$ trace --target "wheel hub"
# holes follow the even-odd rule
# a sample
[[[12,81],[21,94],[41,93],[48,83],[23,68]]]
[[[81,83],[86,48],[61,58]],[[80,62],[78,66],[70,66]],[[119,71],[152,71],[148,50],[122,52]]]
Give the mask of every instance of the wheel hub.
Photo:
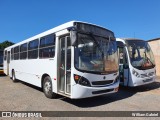
[[[50,82],[46,82],[45,85],[45,92],[48,93],[51,91],[51,83]]]

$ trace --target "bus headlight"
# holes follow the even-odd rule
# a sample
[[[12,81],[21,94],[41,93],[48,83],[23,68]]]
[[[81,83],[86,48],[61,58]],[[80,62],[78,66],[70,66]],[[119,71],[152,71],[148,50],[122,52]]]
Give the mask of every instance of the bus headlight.
[[[74,79],[76,83],[81,85],[90,87],[91,85],[88,79],[85,78],[81,76],[77,75],[74,74]]]
[[[116,83],[120,80],[120,76],[117,76],[114,82],[115,83]]]
[[[132,74],[139,78],[140,76],[140,74],[136,71],[133,69],[132,72]]]

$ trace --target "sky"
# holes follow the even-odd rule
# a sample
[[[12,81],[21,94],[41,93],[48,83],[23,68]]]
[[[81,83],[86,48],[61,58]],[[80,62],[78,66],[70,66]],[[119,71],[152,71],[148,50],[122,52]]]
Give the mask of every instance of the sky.
[[[125,38],[137,38],[147,40],[160,37],[160,0],[0,0],[0,42],[7,40],[17,43],[40,33],[55,27],[69,21],[75,20],[87,22],[102,26],[114,32],[116,37]]]

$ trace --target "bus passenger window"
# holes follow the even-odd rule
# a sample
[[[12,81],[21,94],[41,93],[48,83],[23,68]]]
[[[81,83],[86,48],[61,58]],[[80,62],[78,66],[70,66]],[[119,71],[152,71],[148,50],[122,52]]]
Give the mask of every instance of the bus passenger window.
[[[18,60],[19,58],[19,46],[18,46],[14,48],[14,60]]]
[[[51,35],[48,35],[44,37],[41,38],[40,41],[39,56],[39,58],[43,59],[44,58],[51,58],[55,56],[55,35],[53,34],[49,34]]]
[[[7,55],[7,51],[5,49],[4,56],[4,61],[6,61]]]
[[[30,41],[28,47],[28,59],[37,59],[38,57],[38,47],[39,41],[37,38],[36,40]]]

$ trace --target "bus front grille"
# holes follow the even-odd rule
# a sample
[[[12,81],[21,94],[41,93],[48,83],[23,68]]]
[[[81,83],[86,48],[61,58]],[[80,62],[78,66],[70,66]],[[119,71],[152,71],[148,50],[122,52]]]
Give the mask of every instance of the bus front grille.
[[[113,80],[106,80],[104,81],[96,81],[92,82],[92,85],[101,86],[109,85],[109,84],[113,83]]]
[[[94,91],[93,90],[92,94],[101,94],[109,92],[114,91],[114,89],[106,89],[106,90]]]
[[[150,77],[154,75],[154,72],[151,72],[147,74],[141,74],[141,78]]]

